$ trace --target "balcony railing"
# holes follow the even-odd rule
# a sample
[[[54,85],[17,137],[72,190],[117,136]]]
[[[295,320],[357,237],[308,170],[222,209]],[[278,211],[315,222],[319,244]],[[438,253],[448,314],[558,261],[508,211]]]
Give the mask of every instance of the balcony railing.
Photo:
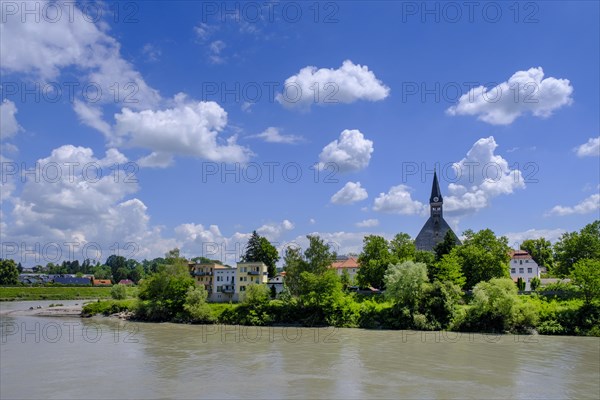
[[[249,271],[248,274],[251,275],[260,275],[260,272],[258,271]]]
[[[208,276],[212,275],[212,272],[195,271],[193,273],[194,276]]]

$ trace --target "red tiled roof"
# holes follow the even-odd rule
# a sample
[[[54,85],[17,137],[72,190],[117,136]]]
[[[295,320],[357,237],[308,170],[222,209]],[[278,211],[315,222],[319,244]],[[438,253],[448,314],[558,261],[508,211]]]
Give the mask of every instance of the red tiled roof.
[[[356,257],[350,257],[344,260],[339,260],[332,263],[331,268],[339,269],[340,268],[359,268],[359,265]]]
[[[522,250],[513,250],[509,253],[512,259],[532,259],[531,255],[526,251]]]

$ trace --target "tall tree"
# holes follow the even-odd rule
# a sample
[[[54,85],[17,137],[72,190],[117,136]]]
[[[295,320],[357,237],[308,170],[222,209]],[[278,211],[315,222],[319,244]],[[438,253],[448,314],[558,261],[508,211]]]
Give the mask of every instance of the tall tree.
[[[314,291],[315,282],[319,282],[322,278],[329,283],[333,278],[328,274],[332,271],[335,277],[339,281],[336,273],[329,268],[336,258],[336,253],[332,251],[330,246],[323,241],[319,236],[308,235],[309,245],[302,255],[299,248],[287,247],[284,259],[284,269],[286,273],[285,282],[291,294],[301,296],[305,295],[308,292]]]
[[[337,257],[336,253],[332,251],[330,245],[326,244],[323,239],[316,235],[307,235],[307,239],[309,240],[309,245],[303,254],[308,265],[308,272],[320,274],[326,272]]]
[[[384,277],[389,265],[394,264],[397,260],[395,255],[391,254],[387,240],[381,236],[369,235],[363,238],[363,248],[358,258],[358,262],[360,266],[357,277],[358,283],[361,287],[372,287],[382,289],[384,288]]]
[[[300,249],[296,247],[287,247],[285,253],[283,263],[284,263],[285,279],[285,284],[289,290],[290,294],[297,295],[300,293],[300,276],[302,272],[306,270],[306,263],[303,258]]]
[[[571,275],[574,284],[579,287],[583,295],[586,304],[590,304],[594,301],[600,301],[600,260],[582,259],[574,264]]]
[[[430,270],[430,279],[434,281],[436,280],[442,282],[450,282],[461,288],[465,286],[466,280],[462,271],[461,260],[456,254],[455,252],[448,254],[444,254],[440,260],[436,262]]]
[[[415,256],[416,248],[414,242],[410,236],[406,233],[399,233],[390,241],[389,245],[391,254],[396,258],[398,262],[401,262],[409,260],[414,260]]]
[[[412,261],[406,261],[400,264],[390,266],[385,275],[386,292],[386,296],[399,305],[408,307],[412,314],[417,307],[419,302],[422,297],[424,289],[424,284],[428,282],[427,271],[426,265],[422,263],[416,263]]]
[[[0,259],[0,285],[13,285],[18,283],[18,278],[19,274],[16,263],[11,259],[3,259],[5,260]]]
[[[473,288],[479,281],[487,281],[493,278],[509,277],[509,263],[510,259],[508,241],[506,237],[496,237],[493,231],[486,229],[475,233],[469,229],[465,233],[466,238],[462,246],[458,246],[453,249],[450,254],[454,254],[460,258],[463,273],[466,279],[465,289]]]
[[[528,252],[532,257],[535,262],[540,266],[546,267],[548,271],[553,271],[553,254],[552,245],[549,241],[542,237],[538,239],[528,239],[522,242],[519,248]]]
[[[452,230],[448,230],[445,235],[442,242],[438,243],[434,248],[434,251],[436,255],[436,260],[440,261],[445,254],[449,254],[454,247],[458,245],[459,242],[458,239]]]
[[[568,232],[563,234],[558,242],[554,246],[556,264],[554,272],[560,276],[569,276],[573,266],[578,260],[585,259],[600,260],[600,219],[583,227],[580,232]]]
[[[276,264],[280,258],[277,250],[266,238],[261,236],[254,230],[247,244],[245,251],[241,258],[242,262],[263,262],[268,268],[268,276],[272,277],[276,275]]]

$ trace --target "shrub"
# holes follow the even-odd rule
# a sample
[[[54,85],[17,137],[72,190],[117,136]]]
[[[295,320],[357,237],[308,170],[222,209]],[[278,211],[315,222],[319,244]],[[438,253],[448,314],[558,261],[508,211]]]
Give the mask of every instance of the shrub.
[[[111,297],[116,300],[122,300],[126,298],[127,298],[127,289],[125,285],[119,284],[117,284],[112,286],[111,291]]]
[[[202,322],[207,323],[214,322],[215,319],[212,313],[210,305],[206,303],[206,301],[208,294],[203,285],[189,287],[187,291],[183,308],[187,314],[188,318],[193,322]]]

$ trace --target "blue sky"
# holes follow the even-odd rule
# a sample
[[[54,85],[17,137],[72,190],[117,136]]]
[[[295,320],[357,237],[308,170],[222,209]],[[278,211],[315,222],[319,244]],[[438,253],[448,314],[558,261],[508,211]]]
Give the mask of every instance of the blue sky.
[[[366,233],[391,237],[400,231],[415,236],[427,218],[433,166],[439,165],[446,218],[457,232],[487,228],[510,238],[511,244],[542,236],[555,241],[562,232],[576,230],[599,217],[599,110],[599,7],[597,2],[480,2],[471,8],[460,2],[331,2],[231,3],[190,1],[158,2],[82,3],[71,9],[63,3],[31,2],[28,15],[20,2],[2,2],[1,36],[2,112],[2,255],[30,264],[52,262],[59,251],[66,258],[102,257],[116,251],[139,259],[155,257],[176,246],[188,256],[203,255],[235,261],[235,254],[255,228],[282,248],[288,242],[304,243],[304,235],[318,232],[340,252],[359,252]]]

